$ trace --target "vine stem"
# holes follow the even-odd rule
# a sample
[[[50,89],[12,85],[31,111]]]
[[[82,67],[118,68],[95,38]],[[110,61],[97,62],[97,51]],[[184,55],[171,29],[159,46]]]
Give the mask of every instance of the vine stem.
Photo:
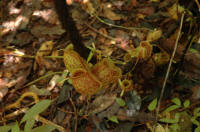
[[[171,57],[170,60],[166,74],[164,80],[160,95],[160,97],[158,101],[158,103],[156,111],[156,116],[155,123],[153,127],[153,132],[155,132],[155,128],[157,124],[158,120],[158,116],[160,109],[161,100],[162,100],[166,85],[166,83],[168,79],[169,74],[173,60],[177,49],[178,43],[180,36],[182,28],[184,17],[185,14],[184,11],[181,17],[181,20],[179,28],[179,30],[176,40],[174,49]]]
[[[98,15],[94,14],[93,14],[97,19],[99,21],[102,23],[106,24],[106,25],[118,28],[130,30],[143,30],[154,31],[152,29],[144,27],[139,27],[141,28],[135,27],[126,27],[122,26],[109,23],[101,19]]]

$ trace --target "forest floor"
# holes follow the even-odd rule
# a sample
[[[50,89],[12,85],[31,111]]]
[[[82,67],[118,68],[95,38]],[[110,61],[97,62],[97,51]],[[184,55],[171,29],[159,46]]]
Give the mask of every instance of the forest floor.
[[[73,18],[86,46],[90,49],[90,53],[87,58],[82,58],[72,49],[65,54],[67,47],[70,43],[68,36],[70,32],[63,30],[56,13],[54,10],[54,5],[52,0],[2,0],[0,3],[0,127],[0,132],[18,132],[22,131],[27,132],[48,132],[52,131],[71,132],[132,132],[154,132],[200,132],[200,102],[198,102],[200,98],[200,31],[200,5],[198,0],[121,0],[99,0],[79,2],[70,0],[66,0],[66,4],[70,5],[70,10]],[[96,58],[98,64],[91,64],[90,60],[92,56]],[[82,69],[80,69],[73,68],[80,64]],[[82,68],[82,65],[86,65],[86,69]]]

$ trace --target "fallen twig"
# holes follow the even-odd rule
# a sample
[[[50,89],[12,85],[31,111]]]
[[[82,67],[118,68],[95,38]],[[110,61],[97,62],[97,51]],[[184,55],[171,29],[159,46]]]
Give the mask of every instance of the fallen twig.
[[[156,118],[155,123],[153,128],[153,132],[155,132],[155,128],[157,124],[158,120],[158,113],[159,115],[161,101],[165,90],[166,83],[168,79],[169,74],[173,60],[175,55],[178,44],[178,43],[180,36],[182,28],[184,16],[185,15],[184,11],[181,17],[181,20],[179,28],[179,30],[176,40],[174,49],[172,54],[170,60],[166,74],[164,80],[160,95],[160,99],[159,97],[156,113]]]
[[[41,122],[45,124],[51,125],[55,127],[61,132],[66,132],[64,128],[63,127],[56,124],[46,119],[41,116],[37,115],[39,116],[36,116],[35,120],[36,118],[36,120]]]

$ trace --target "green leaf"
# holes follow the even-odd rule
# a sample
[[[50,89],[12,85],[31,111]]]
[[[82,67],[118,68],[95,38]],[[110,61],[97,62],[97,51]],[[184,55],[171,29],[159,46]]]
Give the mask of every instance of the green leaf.
[[[189,107],[190,105],[190,100],[185,100],[183,104],[185,108]]]
[[[168,118],[163,118],[159,120],[159,121],[167,123],[178,123],[179,122],[180,114],[181,113],[177,113],[176,112],[175,117],[174,119]]]
[[[159,120],[160,122],[169,123],[176,123],[176,120],[174,119],[167,118],[163,118]]]
[[[188,50],[192,53],[199,53],[198,50],[194,49],[195,48],[191,48]]]
[[[177,123],[170,125],[170,130],[173,132],[178,132],[180,129],[180,127],[178,123]]]
[[[200,117],[200,113],[198,113],[194,115],[195,118]]]
[[[87,64],[92,58],[94,53],[92,52],[94,51],[90,51],[89,55],[87,59]]]
[[[172,111],[181,107],[182,106],[175,105],[171,105],[173,106],[170,106],[163,111],[163,113],[166,113]]]
[[[20,132],[20,129],[18,123],[17,123],[12,127],[11,132]]]
[[[198,126],[195,130],[195,132],[200,132],[200,126]]]
[[[36,93],[38,95],[51,95],[51,92],[48,90],[44,88],[40,89],[35,86],[36,85],[31,85],[29,88],[30,91]]]
[[[124,107],[126,104],[124,100],[120,98],[116,98],[116,102],[122,107]]]
[[[176,113],[175,115],[175,119],[178,123],[180,117],[180,113]]]
[[[171,101],[176,104],[176,105],[181,106],[181,102],[179,98],[173,98]]]
[[[108,118],[109,120],[113,122],[118,124],[119,123],[118,120],[116,116],[112,116]]]
[[[200,107],[198,107],[194,109],[193,114],[195,117],[200,111]]]
[[[46,109],[48,108],[51,103],[51,100],[43,100],[39,102],[29,109],[24,116],[21,121],[20,124],[30,119],[34,119],[36,115],[40,114],[41,113]]]
[[[24,129],[25,132],[30,132],[33,127],[35,123],[35,119],[30,119],[28,121],[27,119]]]
[[[51,132],[56,129],[54,126],[50,125],[43,125],[41,126],[40,126],[36,128],[35,128],[30,132]]]
[[[197,126],[199,126],[200,125],[199,121],[196,120],[195,117],[193,117],[189,120],[191,120],[191,122]]]
[[[70,84],[72,84],[72,79],[68,79],[67,82]]]
[[[122,87],[122,83],[121,79],[118,80],[120,87]]]
[[[11,130],[15,125],[8,125],[4,126],[0,126],[0,132],[7,132]]]
[[[62,76],[59,76],[56,80],[55,82],[58,83],[63,82],[61,81],[65,80],[66,77]]]
[[[69,72],[66,70],[64,70],[62,74],[63,77],[66,77],[67,76]]]
[[[152,111],[156,108],[157,102],[157,98],[155,98],[148,106],[148,110],[151,111]]]

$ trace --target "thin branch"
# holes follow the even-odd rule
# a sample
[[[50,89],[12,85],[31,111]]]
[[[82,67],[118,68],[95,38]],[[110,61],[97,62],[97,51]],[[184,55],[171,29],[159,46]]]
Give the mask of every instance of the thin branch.
[[[109,40],[114,40],[115,42],[115,38],[112,37],[100,32],[99,31],[88,24],[84,23],[86,24],[87,27],[88,25],[88,29],[89,28],[95,32],[105,37],[106,38],[111,39]]]
[[[43,117],[39,115],[38,114],[35,118],[36,121],[39,121],[45,124],[51,125],[55,127],[61,132],[66,132],[64,128],[62,126],[58,125],[51,121],[46,119]],[[12,113],[5,116],[4,119],[8,119],[23,113],[26,113],[28,109],[28,107],[24,108],[23,108]],[[2,122],[4,121],[0,121],[0,123]]]
[[[118,25],[115,25],[107,22],[103,20],[98,16],[95,14],[94,15],[97,19],[99,21],[104,24],[108,25],[109,26],[118,28],[130,30],[143,30],[154,31],[152,29],[144,27],[139,28],[137,27],[126,27]]]
[[[61,132],[66,132],[64,128],[62,126],[58,125],[51,121],[46,119],[41,116],[37,115],[39,116],[36,116],[35,120],[39,121],[45,124],[51,125],[55,127]]]
[[[64,72],[54,72],[50,73],[46,75],[40,77],[35,80],[34,80],[30,82],[23,87],[25,87],[29,86],[43,79],[45,79],[50,76],[57,74],[62,74]]]
[[[25,107],[25,108],[20,109],[13,112],[4,116],[0,121],[0,123],[2,123],[6,121],[10,120],[17,116],[26,112],[27,112],[28,108],[29,107]]]
[[[185,15],[184,11],[181,17],[181,20],[178,34],[176,40],[174,49],[171,57],[170,60],[167,71],[165,77],[161,91],[160,96],[158,103],[156,114],[156,118],[154,126],[153,132],[155,132],[155,127],[157,124],[158,120],[158,116],[160,109],[161,100],[162,100],[166,85],[166,83],[168,79],[169,74],[173,60],[177,49],[178,43],[180,36],[182,28],[184,16]]]
[[[71,97],[70,100],[70,101],[73,107],[75,114],[75,118],[74,116],[75,120],[74,118],[75,122],[74,127],[74,132],[77,132],[78,120],[78,112],[74,103]]]

